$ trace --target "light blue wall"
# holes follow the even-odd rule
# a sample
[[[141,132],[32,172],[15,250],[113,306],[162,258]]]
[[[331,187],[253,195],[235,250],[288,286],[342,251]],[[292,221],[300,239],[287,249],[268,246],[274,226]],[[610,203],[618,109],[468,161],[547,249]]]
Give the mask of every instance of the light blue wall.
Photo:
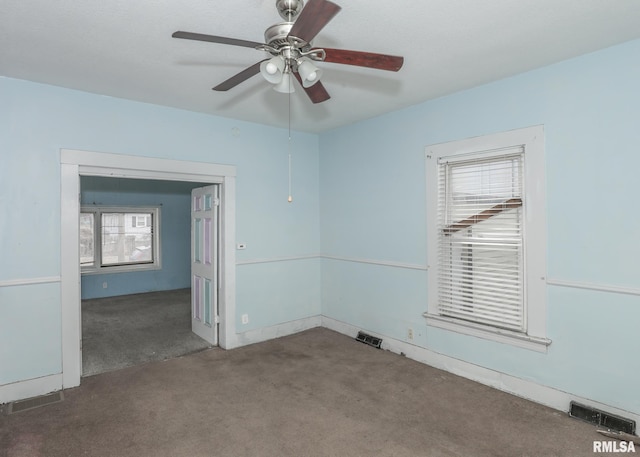
[[[426,265],[426,193],[424,149],[427,145],[540,124],[544,124],[546,144],[547,217],[548,245],[539,247],[548,251],[548,279],[640,289],[640,216],[636,199],[640,193],[640,127],[640,41],[635,41],[419,105],[320,135],[321,217],[322,252],[329,256]],[[364,329],[406,342],[408,326],[415,330],[415,344],[442,354],[640,414],[640,400],[636,386],[640,375],[636,349],[640,346],[640,298],[636,296],[547,285],[548,305],[548,335],[553,341],[546,355],[426,326],[421,314],[427,309],[426,271],[328,259],[322,265],[322,314]]]
[[[25,286],[0,287],[0,385],[17,381],[35,378],[60,371],[61,319],[59,303],[60,299],[60,285],[50,283]]]
[[[104,274],[82,274],[81,289],[83,299],[114,296],[119,295],[185,288],[190,287],[190,188],[199,187],[205,184],[114,178],[92,177],[81,177],[81,205],[90,207],[90,205],[160,207],[160,229],[161,269],[138,272],[127,272]],[[107,283],[108,288],[103,288],[103,282]]]
[[[273,128],[0,77],[0,257],[0,358],[0,385],[60,372],[60,292],[58,283],[12,286],[8,282],[60,276],[60,148],[65,148],[237,165],[237,242],[247,243],[247,250],[237,252],[237,326],[241,332],[321,314],[404,341],[407,327],[414,327],[416,345],[456,358],[640,414],[636,382],[640,375],[635,352],[639,344],[640,301],[639,296],[548,286],[548,333],[553,342],[546,355],[426,327],[421,314],[427,309],[426,271],[338,260],[306,258],[316,254],[415,265],[426,264],[424,146],[431,144],[540,124],[545,126],[546,143],[548,246],[548,278],[640,289],[640,212],[635,210],[639,192],[640,96],[640,40],[629,43],[322,134],[294,134],[294,204],[287,204],[286,131]],[[252,260],[299,258],[258,264]],[[241,326],[239,315],[250,315],[249,325]]]
[[[236,234],[238,241],[247,244],[247,250],[237,252],[238,260],[302,257],[319,252],[319,156],[317,135],[292,132],[295,202],[287,204],[287,131],[229,119],[107,97],[14,79],[0,77],[0,385],[61,372],[60,288],[58,282],[42,285],[11,286],[15,282],[60,277],[60,148],[236,165],[237,169],[236,190]],[[274,262],[237,266],[237,315],[250,314],[250,325],[237,327],[239,332],[320,314],[319,259],[305,261]],[[215,97],[210,91],[202,97]]]

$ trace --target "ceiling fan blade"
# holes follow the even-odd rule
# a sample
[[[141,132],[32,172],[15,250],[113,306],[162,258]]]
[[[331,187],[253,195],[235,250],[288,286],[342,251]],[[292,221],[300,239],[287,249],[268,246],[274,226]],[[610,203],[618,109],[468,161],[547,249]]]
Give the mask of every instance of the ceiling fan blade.
[[[244,47],[255,48],[263,45],[263,43],[224,37],[189,32],[181,31],[177,31],[172,34],[172,37],[193,40],[210,42]]]
[[[341,7],[327,0],[310,0],[302,10],[289,32],[288,37],[295,37],[307,42],[311,42],[320,31],[341,9]]]
[[[366,67],[376,69],[391,71],[398,71],[402,66],[404,62],[404,57],[381,54],[357,51],[345,50],[339,49],[323,48],[326,54],[324,61],[334,63]]]
[[[214,87],[213,90],[218,91],[226,91],[238,85],[248,79],[260,73],[260,66],[262,62],[268,60],[268,58],[249,67],[225,81]]]
[[[302,80],[299,74],[296,71],[294,74],[300,85],[314,104],[321,103],[330,99],[330,96],[320,81],[317,82],[310,87],[306,87],[302,86]]]

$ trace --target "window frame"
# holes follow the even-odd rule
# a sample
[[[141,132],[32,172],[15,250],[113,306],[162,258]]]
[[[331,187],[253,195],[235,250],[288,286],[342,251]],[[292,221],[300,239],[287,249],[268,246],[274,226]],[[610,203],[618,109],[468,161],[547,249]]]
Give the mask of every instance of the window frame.
[[[424,314],[428,326],[508,344],[545,353],[551,341],[547,337],[546,329],[547,311],[546,282],[546,213],[544,139],[544,129],[542,125],[530,127],[427,146],[425,151],[427,219],[427,249],[428,277],[427,310]],[[524,150],[523,232],[524,236],[523,254],[524,258],[524,289],[525,303],[524,307],[526,327],[523,332],[504,329],[487,324],[481,324],[440,315],[438,303],[438,225],[437,221],[439,160],[448,157],[466,155],[491,154],[494,150],[522,146]]]
[[[162,269],[161,256],[161,210],[159,206],[119,206],[97,205],[86,205],[80,207],[80,214],[85,213],[92,213],[94,220],[94,238],[93,247],[94,261],[93,265],[85,266],[80,266],[81,275],[101,274],[157,270]],[[110,265],[102,265],[102,235],[101,226],[103,213],[127,213],[131,214],[150,213],[151,217],[152,247],[152,255],[153,261],[141,263]]]

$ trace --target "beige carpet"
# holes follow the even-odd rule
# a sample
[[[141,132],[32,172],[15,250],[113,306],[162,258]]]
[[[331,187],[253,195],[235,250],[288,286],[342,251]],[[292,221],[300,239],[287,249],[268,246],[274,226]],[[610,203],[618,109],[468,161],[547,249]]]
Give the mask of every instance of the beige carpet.
[[[191,289],[180,289],[84,300],[82,302],[82,350],[83,376],[89,376],[148,362],[163,360],[191,353],[210,347],[210,345],[191,331]]]
[[[593,426],[568,417],[561,413],[384,351],[373,348],[326,329],[314,329],[299,334],[230,351],[215,348],[168,361],[160,361],[85,378],[79,388],[66,390],[63,402],[0,417],[0,455],[4,457],[113,456],[190,456],[425,456],[504,457],[593,456],[593,441],[602,439]]]

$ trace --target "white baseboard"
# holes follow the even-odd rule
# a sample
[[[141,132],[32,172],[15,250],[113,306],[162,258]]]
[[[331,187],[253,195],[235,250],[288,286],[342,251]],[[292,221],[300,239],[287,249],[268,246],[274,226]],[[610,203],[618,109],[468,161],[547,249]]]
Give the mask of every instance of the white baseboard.
[[[269,327],[252,330],[242,333],[236,335],[236,347],[257,343],[298,333],[313,328],[322,326],[322,319],[320,315],[310,317],[284,323]]]
[[[402,353],[407,357],[425,364],[529,400],[567,413],[572,401],[633,420],[640,424],[640,414],[635,413],[578,396],[550,387],[539,384],[444,355],[436,352],[360,328],[322,315],[322,326],[348,336],[355,338],[357,334],[361,330],[373,336],[383,339],[382,348],[398,354]]]
[[[38,396],[61,390],[62,388],[62,373],[48,376],[11,383],[10,384],[0,385],[0,404],[7,403],[15,401]]]

